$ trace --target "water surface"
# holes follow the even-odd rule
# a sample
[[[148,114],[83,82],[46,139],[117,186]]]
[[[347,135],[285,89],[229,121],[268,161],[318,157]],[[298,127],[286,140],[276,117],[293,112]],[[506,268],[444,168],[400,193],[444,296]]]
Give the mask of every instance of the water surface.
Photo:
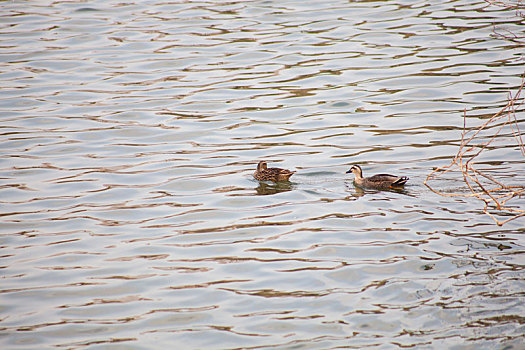
[[[518,90],[523,72],[523,44],[496,36],[494,29],[523,33],[522,20],[514,12],[479,1],[288,1],[88,2],[1,2],[0,95],[0,234],[2,281],[0,288],[0,342],[5,349],[75,348],[196,348],[289,349],[378,348],[519,349],[524,346],[524,219],[517,219],[499,227],[483,211],[483,203],[474,198],[441,197],[422,184],[433,167],[447,165],[460,144],[464,110],[468,126],[477,126],[507,104],[508,91]],[[523,159],[510,129],[505,128],[496,148],[486,153],[479,166],[505,183],[524,184]],[[411,177],[404,191],[360,190],[345,173],[356,162],[369,174],[391,172]],[[287,184],[258,183],[251,176],[258,161],[298,171]],[[452,173],[433,182],[434,187],[446,193],[469,193],[460,174]],[[512,205],[523,208],[523,198],[515,198]],[[504,220],[506,212],[493,212]]]

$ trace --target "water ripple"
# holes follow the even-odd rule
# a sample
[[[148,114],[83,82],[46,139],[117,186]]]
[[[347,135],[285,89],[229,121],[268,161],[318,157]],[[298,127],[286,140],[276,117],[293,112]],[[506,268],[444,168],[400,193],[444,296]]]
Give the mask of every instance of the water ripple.
[[[523,221],[516,220],[497,228],[474,199],[439,197],[421,185],[431,168],[448,163],[460,143],[465,109],[468,125],[475,125],[507,104],[507,92],[519,88],[523,71],[522,46],[496,35],[500,27],[519,33],[522,20],[515,12],[479,1],[418,2],[307,2],[294,0],[285,2],[113,2],[30,4],[3,1],[0,79],[5,83],[0,96],[0,236],[2,281],[0,317],[1,343],[4,348],[125,346],[167,348],[180,343],[189,348],[272,349],[296,347],[324,348],[449,347],[520,348],[523,334]],[[491,175],[522,183],[522,155],[515,150],[513,130],[502,130],[502,143],[481,163]],[[357,189],[345,173],[353,163],[360,163],[367,174],[393,172],[411,177],[405,190],[382,191]],[[297,171],[288,183],[256,182],[251,176],[259,160]],[[466,193],[462,179],[451,176],[435,183],[445,193]]]

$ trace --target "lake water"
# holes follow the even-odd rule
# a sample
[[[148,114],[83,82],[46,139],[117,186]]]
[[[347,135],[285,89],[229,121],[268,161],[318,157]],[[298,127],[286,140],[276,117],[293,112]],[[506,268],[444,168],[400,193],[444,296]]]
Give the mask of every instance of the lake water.
[[[1,1],[0,94],[0,244],[1,248],[0,345],[4,349],[171,349],[523,349],[525,329],[525,216],[499,226],[483,212],[483,202],[475,198],[442,197],[422,184],[433,168],[448,165],[460,146],[464,110],[467,126],[474,127],[501,109],[519,88],[524,70],[523,41],[506,39],[497,34],[523,34],[523,20],[512,10],[473,0],[443,1],[130,1]],[[487,153],[478,166],[503,182],[524,184],[523,158],[509,128],[498,139],[503,145]],[[411,177],[404,191],[360,190],[346,173],[352,164],[361,164],[366,175],[388,172]],[[297,171],[289,183],[259,183],[251,177],[258,161]],[[448,194],[468,194],[461,173],[452,172],[431,182],[433,187]],[[524,208],[524,197],[512,200],[515,208]],[[492,211],[499,218],[506,218],[506,212]],[[523,109],[515,116],[523,122]]]

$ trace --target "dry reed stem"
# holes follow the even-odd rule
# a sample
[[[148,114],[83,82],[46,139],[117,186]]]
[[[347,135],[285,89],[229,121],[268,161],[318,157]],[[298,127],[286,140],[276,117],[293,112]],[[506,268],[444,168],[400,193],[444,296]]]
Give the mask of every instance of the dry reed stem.
[[[516,16],[519,17],[525,18],[525,0],[484,0],[487,4],[500,7],[509,10],[514,10]],[[509,30],[493,24],[493,32],[496,37],[504,39],[522,44],[525,42],[525,35],[517,35],[516,33]]]
[[[463,130],[461,136],[461,141],[458,151],[449,165],[434,169],[425,179],[424,184],[433,192],[445,197],[477,198],[484,202],[483,212],[495,221],[500,226],[525,215],[525,210],[511,207],[508,203],[511,199],[525,195],[525,185],[506,185],[500,180],[475,168],[475,159],[484,152],[491,151],[487,148],[496,140],[505,126],[509,126],[522,155],[525,156],[525,146],[519,126],[519,121],[516,115],[516,111],[521,109],[525,101],[522,95],[525,85],[525,80],[523,80],[515,95],[509,92],[507,104],[499,111],[478,127],[468,130],[466,124],[466,110],[463,114]],[[470,192],[466,194],[446,193],[431,186],[429,181],[454,170],[461,171],[463,180]],[[475,143],[478,138],[482,138],[481,133],[496,127],[498,127],[487,141]],[[491,211],[496,210],[499,215],[511,215],[506,220],[499,220]]]
[[[484,1],[492,5],[493,5],[510,9],[520,10],[525,8],[525,4],[523,0],[517,0],[513,1],[505,0],[486,0]]]

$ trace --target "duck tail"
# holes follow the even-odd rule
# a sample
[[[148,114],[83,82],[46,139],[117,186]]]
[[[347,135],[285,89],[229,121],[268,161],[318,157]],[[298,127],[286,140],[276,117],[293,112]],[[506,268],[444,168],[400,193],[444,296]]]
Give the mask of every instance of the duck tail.
[[[408,177],[404,176],[399,178],[394,182],[393,181],[392,186],[401,186],[405,185],[405,184],[409,179]]]
[[[292,176],[292,175],[296,173],[296,171],[289,171],[284,175],[288,178]]]
[[[286,171],[281,171],[281,174],[280,172],[279,177],[286,181],[287,180],[297,171],[293,171],[285,170]]]

